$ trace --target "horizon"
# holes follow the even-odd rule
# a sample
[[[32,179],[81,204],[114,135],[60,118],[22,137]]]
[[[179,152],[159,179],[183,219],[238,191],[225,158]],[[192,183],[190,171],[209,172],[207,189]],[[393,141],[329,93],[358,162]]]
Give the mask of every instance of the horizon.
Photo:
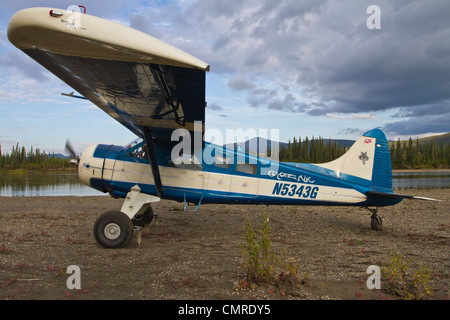
[[[205,142],[221,146],[228,146],[234,144],[235,146],[248,143],[255,139],[264,139],[269,142],[276,142],[279,144],[283,144],[287,145],[297,138],[302,138],[301,142],[304,143],[307,137],[310,143],[312,139],[323,139],[325,143],[330,140],[333,142],[338,141],[346,141],[354,143],[358,139],[335,139],[331,137],[324,137],[320,135],[316,137],[314,136],[308,137],[309,136],[301,137],[293,137],[287,141],[273,140],[269,138],[259,137],[252,137],[242,141],[228,142],[229,143],[218,144],[208,141]],[[39,148],[37,148],[32,145],[27,148],[26,146],[22,145],[18,142],[14,144],[12,144],[10,149],[6,151],[4,149],[2,146],[2,142],[0,139],[0,156],[4,153],[10,155],[12,151],[13,147],[19,146],[20,148],[25,147],[26,152],[39,149],[40,152],[44,152],[48,155],[55,154],[55,156],[59,156],[70,157],[64,150],[60,151],[50,150],[42,150]],[[449,134],[450,132],[445,133],[441,133],[437,134],[427,135],[423,137],[412,137],[400,139],[401,142],[407,141],[411,138],[414,142],[418,139],[424,139],[442,136]],[[396,142],[399,140],[389,140],[388,138],[388,142]],[[80,155],[83,150],[82,150],[78,150]]]

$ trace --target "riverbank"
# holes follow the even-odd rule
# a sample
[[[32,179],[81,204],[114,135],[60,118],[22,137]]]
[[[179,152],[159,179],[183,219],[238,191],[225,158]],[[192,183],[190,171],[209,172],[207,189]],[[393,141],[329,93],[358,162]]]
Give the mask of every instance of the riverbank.
[[[419,173],[417,172],[434,173],[450,173],[450,169],[446,169],[442,168],[443,169],[400,169],[392,170],[393,174],[395,173],[408,172],[414,172]]]
[[[183,212],[183,204],[170,201],[162,201],[152,206],[159,217],[144,231],[140,245],[134,237],[127,248],[111,250],[101,248],[93,239],[92,228],[97,216],[107,210],[120,209],[123,201],[105,197],[0,197],[0,299],[150,299],[154,300],[191,299],[199,300],[212,299],[366,299],[371,300],[400,298],[385,291],[386,285],[383,278],[381,290],[369,290],[366,285],[367,269],[370,265],[384,266],[390,254],[398,253],[409,260],[410,276],[424,265],[430,270],[429,283],[432,295],[423,298],[439,300],[448,298],[450,285],[449,260],[450,219],[448,213],[449,188],[426,190],[407,190],[409,194],[445,200],[440,202],[406,200],[395,206],[380,209],[379,213],[383,218],[384,229],[380,233],[370,229],[370,213],[365,209],[349,207],[201,205],[199,212]],[[244,225],[247,217],[257,226],[264,212],[269,214],[273,248],[279,258],[290,257],[297,259],[296,269],[305,281],[298,285],[274,283],[249,289],[243,285],[244,273],[241,267]],[[71,265],[78,265],[81,271],[81,291],[67,289],[67,267]]]

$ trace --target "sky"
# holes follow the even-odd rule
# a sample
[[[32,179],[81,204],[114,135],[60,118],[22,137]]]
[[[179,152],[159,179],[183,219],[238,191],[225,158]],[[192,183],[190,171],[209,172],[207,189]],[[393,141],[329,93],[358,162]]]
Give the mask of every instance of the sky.
[[[267,134],[269,139],[277,129],[279,139],[284,142],[295,137],[318,137],[355,140],[365,132],[374,128],[381,128],[389,139],[419,137],[450,131],[450,1],[446,0],[327,0],[175,0],[171,1],[119,0],[49,1],[31,0],[0,0],[0,141],[3,152],[10,151],[13,145],[38,148],[47,152],[63,153],[65,143],[68,138],[80,153],[87,145],[99,143],[125,145],[136,136],[88,101],[61,96],[73,90],[10,43],[6,33],[8,22],[14,13],[24,8],[40,6],[64,9],[73,4],[85,5],[89,14],[124,24],[154,36],[199,58],[212,66],[206,77],[206,131],[226,135],[228,130]]]

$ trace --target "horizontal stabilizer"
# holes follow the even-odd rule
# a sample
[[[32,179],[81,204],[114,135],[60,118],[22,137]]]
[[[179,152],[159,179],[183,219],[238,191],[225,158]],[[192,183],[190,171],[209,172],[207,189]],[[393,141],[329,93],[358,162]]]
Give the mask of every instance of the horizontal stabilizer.
[[[388,193],[372,191],[369,191],[365,193],[368,196],[374,196],[387,198],[406,199],[426,200],[431,201],[443,201],[441,200],[431,198],[423,197],[408,195],[399,194],[393,193]]]

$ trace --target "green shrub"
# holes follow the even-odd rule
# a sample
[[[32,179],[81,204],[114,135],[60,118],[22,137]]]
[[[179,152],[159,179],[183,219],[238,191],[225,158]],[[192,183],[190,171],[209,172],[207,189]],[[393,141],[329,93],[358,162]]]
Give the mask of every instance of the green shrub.
[[[427,266],[423,265],[421,266],[419,271],[409,274],[410,260],[406,260],[403,256],[393,253],[388,259],[387,263],[382,269],[383,278],[385,279],[386,291],[390,294],[400,297],[400,298],[409,300],[424,299],[427,297],[432,296],[432,291],[429,282],[431,278],[431,273]]]

